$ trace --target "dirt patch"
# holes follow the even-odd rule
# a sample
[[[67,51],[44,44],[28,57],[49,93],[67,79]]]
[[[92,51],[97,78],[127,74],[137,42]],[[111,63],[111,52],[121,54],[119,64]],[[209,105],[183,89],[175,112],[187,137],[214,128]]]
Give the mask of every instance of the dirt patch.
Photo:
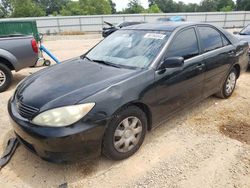
[[[241,142],[248,144],[250,144],[250,124],[243,122],[235,122],[233,121],[227,124],[223,124],[225,125],[220,126],[220,132],[225,135],[233,139],[235,139]]]

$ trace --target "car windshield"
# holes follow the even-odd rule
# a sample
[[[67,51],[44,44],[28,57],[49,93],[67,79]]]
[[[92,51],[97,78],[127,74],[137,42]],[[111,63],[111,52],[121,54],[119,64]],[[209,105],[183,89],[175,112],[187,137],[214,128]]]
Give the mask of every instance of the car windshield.
[[[91,60],[97,62],[102,62],[106,64],[110,64],[122,67],[144,68],[148,66],[156,57],[168,39],[171,33],[164,31],[155,31],[133,30],[119,30],[114,33],[102,41],[87,54],[86,57]]]
[[[249,25],[243,29],[240,33],[241,34],[246,35],[250,35],[250,25]]]

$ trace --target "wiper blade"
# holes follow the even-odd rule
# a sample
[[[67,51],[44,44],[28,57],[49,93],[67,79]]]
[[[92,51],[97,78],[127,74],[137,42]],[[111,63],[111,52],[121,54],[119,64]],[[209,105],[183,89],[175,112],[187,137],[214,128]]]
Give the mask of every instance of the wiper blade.
[[[81,59],[85,59],[85,58],[89,60],[90,61],[94,61],[88,57],[88,56],[84,54],[85,55],[80,56]]]
[[[93,60],[92,58],[92,61],[97,63],[104,64],[110,66],[111,66],[118,68],[122,68],[120,66],[106,61],[100,60]]]

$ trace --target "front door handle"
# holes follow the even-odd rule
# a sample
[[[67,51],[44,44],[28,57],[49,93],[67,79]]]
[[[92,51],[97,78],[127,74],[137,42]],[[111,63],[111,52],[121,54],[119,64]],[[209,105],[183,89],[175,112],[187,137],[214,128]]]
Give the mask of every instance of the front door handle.
[[[200,71],[202,71],[204,66],[204,64],[200,64],[195,67]]]

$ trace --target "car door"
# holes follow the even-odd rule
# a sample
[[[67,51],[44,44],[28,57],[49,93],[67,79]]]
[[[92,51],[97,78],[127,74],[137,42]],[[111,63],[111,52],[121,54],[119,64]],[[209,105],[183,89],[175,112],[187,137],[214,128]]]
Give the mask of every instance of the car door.
[[[204,97],[207,97],[217,92],[220,88],[222,82],[225,77],[230,66],[233,63],[235,55],[235,46],[231,45],[229,41],[220,31],[215,28],[211,26],[198,26],[197,30],[198,30],[201,45],[201,49],[203,54],[206,67],[205,78],[204,93]]]
[[[180,109],[200,99],[202,95],[203,86],[204,78],[204,70],[205,66],[204,64],[202,55],[199,55],[199,47],[196,30],[192,27],[183,30],[177,33],[171,42],[169,46],[163,59],[174,57],[184,57],[184,64],[182,67],[174,68],[168,68],[164,70],[157,70],[155,74],[156,83],[157,105],[157,113],[155,116],[157,120],[162,121]]]

